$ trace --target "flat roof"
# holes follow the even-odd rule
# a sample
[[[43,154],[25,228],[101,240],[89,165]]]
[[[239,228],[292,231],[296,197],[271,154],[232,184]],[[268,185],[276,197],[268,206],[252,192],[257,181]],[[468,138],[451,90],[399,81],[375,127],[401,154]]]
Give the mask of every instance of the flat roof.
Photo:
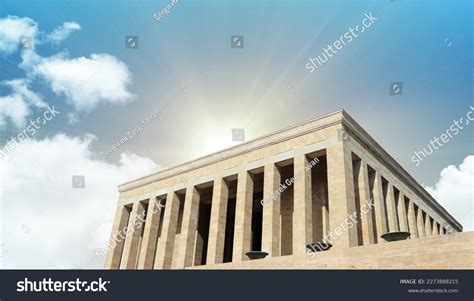
[[[212,164],[270,145],[279,143],[283,141],[307,134],[336,124],[341,124],[356,138],[364,145],[383,163],[396,175],[410,187],[423,199],[428,201],[438,213],[445,217],[455,226],[457,231],[462,231],[462,225],[453,217],[392,157],[345,111],[342,109],[280,130],[213,153],[198,158],[157,172],[119,185],[119,192],[125,192],[155,182]]]

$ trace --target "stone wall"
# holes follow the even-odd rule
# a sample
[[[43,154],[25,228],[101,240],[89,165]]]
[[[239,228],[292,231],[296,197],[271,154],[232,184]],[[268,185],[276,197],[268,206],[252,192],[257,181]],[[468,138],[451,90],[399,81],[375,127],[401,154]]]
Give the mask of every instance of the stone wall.
[[[434,236],[423,238],[379,244],[331,250],[319,253],[283,256],[250,261],[193,267],[188,269],[474,269],[474,232],[467,232],[447,235]]]

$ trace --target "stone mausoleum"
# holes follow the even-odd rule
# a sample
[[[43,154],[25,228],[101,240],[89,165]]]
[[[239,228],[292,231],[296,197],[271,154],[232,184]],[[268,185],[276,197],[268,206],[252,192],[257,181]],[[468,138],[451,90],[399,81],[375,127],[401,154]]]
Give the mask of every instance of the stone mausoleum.
[[[474,233],[462,233],[462,226],[435,200],[362,128],[346,112],[341,110],[144,177],[119,186],[120,194],[106,259],[105,267],[109,269],[340,269],[359,268],[363,269],[474,268]]]

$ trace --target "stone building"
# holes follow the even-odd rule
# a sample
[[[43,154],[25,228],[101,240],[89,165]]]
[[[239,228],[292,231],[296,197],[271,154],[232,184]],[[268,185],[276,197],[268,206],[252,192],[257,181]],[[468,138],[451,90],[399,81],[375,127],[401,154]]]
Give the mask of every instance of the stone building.
[[[259,268],[462,268],[466,266],[460,258],[467,256],[473,260],[467,267],[474,267],[473,249],[474,239],[472,233],[462,233],[462,226],[437,202],[364,130],[343,110],[329,114],[124,184],[119,186],[120,193],[106,260],[105,267],[112,269]],[[409,238],[401,241],[387,242],[381,235],[395,232],[409,232]],[[443,247],[456,249],[450,258],[438,258]],[[260,256],[268,254],[264,259],[249,260],[249,250]],[[318,243],[318,251],[307,245]]]

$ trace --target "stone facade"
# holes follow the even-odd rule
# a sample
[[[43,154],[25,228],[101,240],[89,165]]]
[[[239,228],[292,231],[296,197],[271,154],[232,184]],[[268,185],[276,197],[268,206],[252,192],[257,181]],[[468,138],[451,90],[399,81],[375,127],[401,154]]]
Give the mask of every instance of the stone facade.
[[[214,265],[194,266],[189,269],[396,269],[400,270],[427,269],[474,269],[474,231],[464,233],[456,233],[449,235],[441,235],[416,239],[412,239],[381,244],[374,244],[352,248],[338,249],[331,249],[325,252],[320,252],[311,254],[270,257],[258,260],[232,262]]]
[[[445,234],[462,232],[462,226],[442,207],[343,110],[333,113],[148,176],[119,186],[120,193],[105,265],[108,269],[256,268],[352,268],[351,261],[359,257],[370,262],[353,266],[363,268],[391,268],[378,261],[370,263],[371,252],[374,259],[390,254],[409,245],[416,249],[417,255],[436,238],[441,242],[451,242],[450,237],[464,237]],[[387,243],[381,236],[389,232],[409,232],[411,237],[407,240]],[[330,244],[332,249],[324,252],[313,252],[306,246],[311,243]],[[265,259],[252,260],[245,254],[250,251],[257,251],[269,253]],[[335,264],[310,264],[313,257],[323,258]],[[465,242],[472,249],[472,235],[465,234]],[[433,267],[449,267],[449,263],[441,263]]]

